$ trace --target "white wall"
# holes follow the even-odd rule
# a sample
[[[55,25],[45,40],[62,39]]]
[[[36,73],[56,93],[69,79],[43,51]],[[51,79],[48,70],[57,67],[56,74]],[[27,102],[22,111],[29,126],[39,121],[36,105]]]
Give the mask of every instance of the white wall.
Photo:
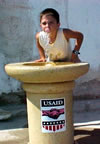
[[[84,36],[84,40],[80,51],[81,52],[80,59],[87,62],[90,64],[90,71],[86,75],[82,77],[81,81],[88,81],[92,79],[100,79],[100,55],[99,57],[100,51],[100,37],[99,39],[100,31],[100,0],[87,0],[89,1],[83,0],[69,0],[68,3],[68,23],[70,27],[70,28],[78,30],[82,32],[83,32]]]
[[[91,66],[95,67],[95,68],[99,66],[100,62],[100,55],[99,57],[100,51],[100,37],[99,39],[100,31],[100,0],[87,0],[89,1],[83,0],[69,0],[69,4],[68,9],[69,14],[68,16],[70,28],[71,26],[74,29],[82,31],[84,35],[84,40],[81,51],[81,58],[86,61],[88,61],[91,65]]]
[[[100,48],[99,50],[100,42],[99,38],[100,32],[100,1],[98,0],[88,0],[90,1],[82,0],[51,0],[47,2],[47,0],[0,0],[0,76],[0,93],[4,92],[7,93],[12,91],[16,91],[20,89],[20,82],[19,82],[8,76],[7,75],[4,70],[4,65],[8,63],[16,62],[29,61],[36,59],[38,56],[38,52],[36,48],[35,41],[35,33],[40,30],[39,23],[39,13],[44,9],[48,7],[50,7],[54,8],[58,11],[59,11],[61,18],[61,27],[67,27],[83,32],[84,36],[84,41],[81,50],[81,54],[80,56],[83,61],[89,62],[91,67],[91,71],[80,80],[80,82],[87,80],[98,78],[99,78],[100,74],[99,75],[100,63],[100,56],[99,58]]]

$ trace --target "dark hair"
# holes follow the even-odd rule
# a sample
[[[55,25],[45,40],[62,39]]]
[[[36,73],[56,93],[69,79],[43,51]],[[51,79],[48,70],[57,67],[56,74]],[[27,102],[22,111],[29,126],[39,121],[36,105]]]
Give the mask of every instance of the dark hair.
[[[43,16],[43,15],[47,14],[54,17],[56,20],[58,24],[59,22],[60,17],[59,19],[59,13],[54,9],[52,8],[48,8],[44,10],[40,13],[40,23],[42,18]]]

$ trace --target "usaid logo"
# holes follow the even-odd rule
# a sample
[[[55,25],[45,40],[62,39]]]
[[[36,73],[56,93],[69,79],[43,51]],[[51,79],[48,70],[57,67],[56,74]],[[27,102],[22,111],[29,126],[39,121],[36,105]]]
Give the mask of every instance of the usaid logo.
[[[64,99],[58,99],[56,100],[42,100],[42,106],[45,107],[58,106],[64,105]]]
[[[41,111],[41,122],[42,132],[45,133],[49,133],[58,132],[65,131],[66,129],[65,113],[65,103],[64,98],[60,99],[43,99],[40,101]]]

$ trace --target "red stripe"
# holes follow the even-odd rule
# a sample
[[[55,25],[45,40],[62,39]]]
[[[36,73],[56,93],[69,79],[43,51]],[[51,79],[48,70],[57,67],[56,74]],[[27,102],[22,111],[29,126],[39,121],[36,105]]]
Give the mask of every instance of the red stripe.
[[[53,125],[53,131],[55,131],[55,125]]]
[[[57,125],[57,130],[59,130],[59,125]]]
[[[52,126],[49,126],[49,130],[52,130]]]
[[[62,127],[62,125],[60,125],[60,130]]]
[[[48,126],[46,126],[45,129],[48,130]]]

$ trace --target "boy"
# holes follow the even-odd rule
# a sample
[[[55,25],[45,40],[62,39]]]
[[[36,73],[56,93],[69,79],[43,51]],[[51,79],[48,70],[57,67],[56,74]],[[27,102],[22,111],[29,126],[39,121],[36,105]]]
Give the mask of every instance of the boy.
[[[83,34],[77,31],[69,30],[71,29],[60,28],[60,23],[59,16],[58,12],[54,9],[50,8],[48,8],[44,10],[40,13],[40,24],[42,31],[37,33],[36,36],[36,41],[37,47],[39,51],[40,57],[40,59],[35,61],[36,62],[40,62],[51,61],[58,62],[68,61],[75,62],[80,62],[80,60],[78,56],[79,52],[83,39]],[[75,46],[73,50],[71,50],[70,45],[70,38],[76,39],[75,40]]]

